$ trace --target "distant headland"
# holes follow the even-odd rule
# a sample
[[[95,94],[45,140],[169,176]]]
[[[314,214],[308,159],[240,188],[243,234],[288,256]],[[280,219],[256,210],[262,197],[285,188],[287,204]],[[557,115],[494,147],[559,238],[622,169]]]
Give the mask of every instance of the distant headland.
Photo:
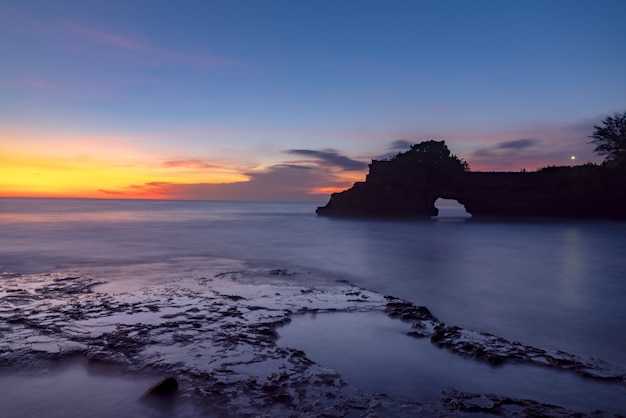
[[[548,167],[532,172],[471,172],[467,163],[453,155],[443,141],[430,140],[413,145],[409,150],[386,160],[372,160],[365,182],[357,182],[349,189],[332,195],[328,204],[315,210],[318,215],[329,216],[414,218],[437,216],[438,210],[434,204],[438,198],[454,199],[461,203],[473,217],[548,217],[571,218],[626,219],[626,161],[623,142],[609,152],[605,150],[608,141],[614,145],[616,139],[597,137],[607,126],[607,122],[621,121],[622,127],[626,126],[626,113],[605,119],[603,127],[596,127],[592,143],[596,144],[596,153],[608,156],[604,164],[588,164],[576,166]]]

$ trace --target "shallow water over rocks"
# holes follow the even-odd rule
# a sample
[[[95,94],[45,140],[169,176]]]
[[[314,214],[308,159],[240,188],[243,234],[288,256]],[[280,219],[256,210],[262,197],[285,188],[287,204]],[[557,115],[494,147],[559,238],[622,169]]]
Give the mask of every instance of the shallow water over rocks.
[[[317,358],[313,350],[302,351],[306,343],[330,337],[327,345],[341,344],[340,334],[328,332],[328,327],[309,334],[299,314],[316,313],[338,326],[348,314],[357,321],[343,330],[369,330],[376,339],[403,338],[395,352],[382,352],[375,346],[347,353],[368,353],[380,361],[399,360],[398,353],[409,345],[419,347],[412,357],[434,363],[452,361],[469,374],[477,362],[446,352],[443,359],[431,355],[442,351],[428,343],[397,332],[400,328],[412,333],[415,324],[385,316],[385,307],[405,302],[356,287],[347,282],[305,271],[253,266],[235,260],[196,258],[181,258],[151,263],[83,268],[35,275],[4,274],[0,282],[0,366],[6,383],[19,382],[20,373],[42,370],[44,374],[30,376],[34,386],[42,385],[50,389],[48,398],[59,400],[46,408],[65,412],[73,401],[64,382],[85,373],[75,366],[46,374],[56,364],[72,359],[86,359],[88,367],[101,367],[140,376],[130,393],[142,393],[163,376],[173,376],[181,383],[174,403],[168,403],[169,416],[368,416],[433,416],[474,410],[512,416],[522,411],[554,416],[573,411],[532,402],[512,399],[520,392],[505,393],[506,403],[493,395],[471,395],[472,391],[491,391],[489,386],[462,386],[447,371],[438,375],[448,381],[425,380],[424,385],[437,390],[418,394],[368,386],[368,378],[354,378],[351,371]],[[303,332],[297,342],[286,344],[277,337],[293,319],[299,324],[292,328]],[[136,416],[155,416],[150,406],[128,400],[125,407]],[[96,385],[98,378],[84,378],[84,389],[93,388],[94,399],[103,393]],[[569,403],[564,397],[562,407],[580,406],[585,413],[597,405]],[[612,402],[611,393],[623,391],[625,385],[612,386],[605,398]],[[571,378],[576,376],[562,367],[555,372]],[[5,392],[0,394],[1,403],[17,395]],[[41,397],[35,390],[24,394],[24,399]],[[13,402],[15,417],[21,416],[20,403]],[[331,355],[341,358],[341,348],[331,348]],[[605,413],[618,412],[619,406],[610,404]],[[497,389],[498,371],[484,379],[492,379]],[[372,362],[356,368],[376,370]],[[518,376],[509,370],[501,368],[502,375]],[[387,325],[375,327],[380,318],[385,318]],[[117,395],[112,393],[108,401],[113,404]],[[516,408],[502,408],[503,402]],[[588,380],[590,388],[598,382]]]
[[[549,404],[566,405],[570,408],[588,413],[597,410],[618,414],[626,412],[626,386],[618,381],[603,382],[596,379],[587,378],[566,369],[557,369],[529,362],[520,363],[513,358],[505,359],[498,365],[436,345],[428,338],[411,338],[412,325],[390,317],[382,312],[376,310],[362,313],[341,312],[294,315],[291,322],[279,328],[278,345],[302,349],[313,361],[338,371],[347,382],[356,385],[365,390],[383,392],[393,397],[410,399],[420,402],[427,402],[441,397],[443,393],[458,391],[467,393],[495,394],[516,399],[531,399]],[[488,350],[490,340],[483,342]],[[312,334],[316,338],[306,338]]]

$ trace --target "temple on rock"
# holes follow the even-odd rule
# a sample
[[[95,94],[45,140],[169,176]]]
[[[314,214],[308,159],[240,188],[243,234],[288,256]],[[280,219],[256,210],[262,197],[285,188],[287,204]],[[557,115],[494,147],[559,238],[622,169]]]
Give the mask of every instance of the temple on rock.
[[[549,167],[533,172],[470,172],[467,163],[451,154],[444,141],[431,141],[415,144],[407,151],[387,160],[372,160],[365,182],[357,182],[348,190],[333,194],[327,205],[317,209],[316,214],[328,216],[416,218],[437,216],[438,210],[434,204],[438,198],[455,199],[474,217],[552,217],[626,219],[626,167],[613,167],[591,164],[577,166]]]

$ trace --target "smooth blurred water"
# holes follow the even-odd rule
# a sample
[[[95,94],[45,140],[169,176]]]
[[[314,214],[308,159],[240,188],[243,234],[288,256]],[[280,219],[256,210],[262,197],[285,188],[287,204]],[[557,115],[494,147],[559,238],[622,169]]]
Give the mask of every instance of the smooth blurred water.
[[[315,204],[305,203],[40,199],[0,199],[0,271],[25,272],[46,272],[58,267],[140,262],[183,256],[227,257],[281,268],[298,267],[348,280],[362,287],[403,298],[428,307],[442,321],[467,328],[487,332],[535,346],[561,349],[578,355],[593,355],[626,366],[626,223],[566,220],[477,221],[454,217],[437,220],[409,221],[382,221],[321,218],[315,215]],[[306,280],[306,274],[293,279]]]
[[[619,383],[601,383],[575,374],[552,369],[521,364],[508,364],[496,366],[459,356],[432,344],[428,338],[411,338],[405,334],[411,330],[410,324],[390,318],[382,312],[334,312],[295,315],[290,323],[279,328],[279,344],[286,347],[295,347],[304,351],[311,360],[338,371],[347,382],[354,383],[363,390],[424,402],[439,398],[442,392],[457,390],[473,393],[495,393],[515,399],[531,399],[544,403],[564,406],[582,412],[601,410],[607,413],[622,414],[626,412],[626,387]]]
[[[111,363],[101,364],[73,360],[62,362],[49,369],[26,370],[14,371],[0,375],[2,410],[0,414],[3,418],[45,417],[50,418],[108,418],[112,416],[123,417],[150,418],[192,417],[195,411],[181,399],[177,398],[168,403],[160,402],[156,399],[142,398],[143,393],[162,377],[158,375],[146,374],[132,374]],[[200,416],[209,416],[206,411]]]

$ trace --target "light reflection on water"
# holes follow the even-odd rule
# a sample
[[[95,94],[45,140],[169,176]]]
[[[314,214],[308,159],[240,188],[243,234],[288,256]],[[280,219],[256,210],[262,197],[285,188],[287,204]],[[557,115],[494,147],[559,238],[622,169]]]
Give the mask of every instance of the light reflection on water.
[[[186,256],[225,257],[284,268],[299,267],[345,279],[368,289],[404,298],[418,305],[426,305],[441,321],[470,329],[487,332],[535,346],[560,349],[581,355],[592,355],[626,366],[626,303],[626,222],[467,220],[463,222],[421,221],[377,221],[319,218],[314,213],[315,203],[262,203],[86,200],[0,199],[0,271],[44,272],[63,266],[151,261]],[[293,276],[293,280],[307,280],[307,276]]]

